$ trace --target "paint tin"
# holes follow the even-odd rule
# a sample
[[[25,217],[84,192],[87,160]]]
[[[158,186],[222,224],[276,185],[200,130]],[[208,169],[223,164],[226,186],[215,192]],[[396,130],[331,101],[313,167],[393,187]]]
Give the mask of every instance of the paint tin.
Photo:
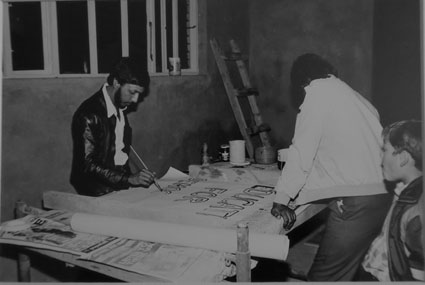
[[[245,154],[245,140],[231,140],[230,142],[229,140],[230,163],[236,165],[244,164],[246,163]]]
[[[181,71],[180,58],[176,57],[170,57],[169,60],[169,75],[173,76],[177,76],[181,75]]]
[[[229,144],[222,144],[220,147],[220,157],[222,161],[229,161],[229,151],[230,147]]]
[[[255,149],[255,161],[259,164],[271,164],[276,162],[276,150],[274,147],[270,146],[263,146]]]

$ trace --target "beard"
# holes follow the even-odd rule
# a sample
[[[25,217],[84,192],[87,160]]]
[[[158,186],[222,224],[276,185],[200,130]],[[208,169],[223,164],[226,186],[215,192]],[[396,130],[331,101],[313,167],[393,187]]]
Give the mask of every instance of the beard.
[[[114,100],[115,106],[116,106],[121,109],[122,109],[128,106],[129,104],[123,102],[122,99],[121,90],[121,86],[119,89],[115,91],[114,96]]]

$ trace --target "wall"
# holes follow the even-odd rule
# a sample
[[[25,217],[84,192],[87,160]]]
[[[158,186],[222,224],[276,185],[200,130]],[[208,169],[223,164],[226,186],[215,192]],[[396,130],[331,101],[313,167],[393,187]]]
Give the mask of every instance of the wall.
[[[197,76],[167,77],[153,77],[150,95],[139,106],[137,112],[130,114],[129,119],[133,129],[133,144],[146,163],[153,170],[160,176],[171,166],[183,171],[187,170],[189,164],[200,164],[201,158],[202,144],[207,141],[211,155],[216,155],[219,145],[239,135],[225,91],[210,51],[208,38],[214,36],[220,39],[237,38],[248,47],[248,5],[244,5],[242,0],[200,2],[200,51],[202,74]],[[41,207],[42,193],[49,190],[74,192],[69,182],[72,148],[70,125],[73,112],[83,100],[99,89],[105,78],[53,78],[49,79],[3,79],[3,150],[1,217],[3,221],[13,218],[14,203],[18,199],[23,199],[30,205]],[[1,251],[0,281],[16,281],[15,252],[8,248]],[[37,273],[38,281],[50,280],[50,276]]]
[[[289,75],[291,66],[294,59],[303,53],[310,52],[319,54],[326,58],[338,69],[340,77],[367,98],[371,97],[372,49],[373,0],[299,0],[295,1],[269,0],[267,1],[252,1],[250,12],[250,53],[251,57],[250,68],[253,79],[260,92],[259,103],[265,121],[271,125],[272,133],[276,146],[286,146],[290,141],[293,135],[296,114],[289,97]]]
[[[374,30],[375,37],[374,38],[373,102],[377,107],[380,112],[384,126],[395,121],[409,119],[421,119],[421,82],[420,25],[420,15],[419,0],[411,0],[407,1],[399,0],[375,0],[375,7]]]

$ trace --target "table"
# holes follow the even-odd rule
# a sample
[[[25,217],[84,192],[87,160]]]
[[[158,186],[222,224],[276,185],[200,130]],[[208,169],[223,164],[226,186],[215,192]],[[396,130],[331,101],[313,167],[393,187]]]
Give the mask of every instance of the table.
[[[243,168],[235,167],[227,163],[219,163],[205,167],[194,165],[189,166],[189,174],[193,177],[198,177],[207,176],[213,173],[213,179],[222,179],[232,177],[236,179],[241,179],[245,181],[255,182],[266,185],[274,186],[280,174],[276,166],[258,165],[253,164]],[[31,251],[48,256],[58,260],[104,274],[124,281],[133,282],[170,282],[165,280],[142,274],[133,273],[103,264],[93,264],[93,262],[80,260],[71,254],[57,252],[41,249],[31,249]],[[323,204],[313,204],[309,205],[304,205],[296,209],[297,218],[297,222],[291,230],[297,227],[318,213],[327,206]],[[20,281],[30,281],[29,271],[30,267],[30,262],[27,254],[19,254],[19,271]],[[256,216],[256,223],[264,229],[264,221],[271,217],[269,208],[258,212]],[[75,199],[87,199],[76,195]],[[290,231],[282,231],[283,235]],[[216,175],[221,172],[226,175]],[[22,209],[22,205],[17,207]],[[255,227],[255,223],[250,223]],[[63,203],[67,203],[64,199]]]
[[[168,283],[171,281],[151,276],[132,272],[104,264],[96,263],[86,260],[78,259],[78,256],[68,253],[51,250],[26,247],[21,247],[18,256],[18,280],[21,282],[31,282],[31,277],[30,273],[31,265],[31,261],[29,255],[33,253],[44,255],[72,266],[76,266],[112,277],[116,279],[128,282],[155,282]],[[15,211],[16,219],[30,214],[36,214],[39,210],[28,205],[23,201],[16,201]]]
[[[129,271],[105,264],[93,262],[92,261],[79,259],[77,255],[69,253],[46,249],[29,247],[23,246],[19,246],[18,261],[18,280],[21,282],[31,282],[31,277],[30,273],[31,269],[31,261],[29,255],[38,254],[49,257],[62,262],[71,267],[76,266],[120,280],[128,282],[151,282],[170,283],[170,280],[148,275]],[[15,206],[15,211],[16,219],[30,214],[37,215],[43,211],[39,209],[29,206],[23,201],[18,201]]]

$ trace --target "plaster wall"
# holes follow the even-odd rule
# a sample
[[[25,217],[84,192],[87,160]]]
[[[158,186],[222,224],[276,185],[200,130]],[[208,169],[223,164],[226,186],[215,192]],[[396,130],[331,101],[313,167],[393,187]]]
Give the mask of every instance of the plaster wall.
[[[281,147],[286,146],[290,143],[295,126],[296,110],[292,107],[289,92],[289,76],[292,63],[298,56],[307,53],[317,53],[330,61],[337,69],[341,78],[367,98],[371,97],[373,17],[373,1],[367,0],[299,0],[295,1],[287,0],[269,0],[267,1],[252,1],[250,12],[250,71],[254,81],[260,92],[259,103],[264,119],[271,127],[276,146]]]
[[[421,61],[420,38],[421,33],[420,26],[420,0],[414,0],[407,1],[399,0],[375,0],[375,6],[376,16],[374,19],[374,33],[375,31],[374,43],[373,96],[373,102],[377,107],[380,112],[382,123],[386,125],[395,121],[410,119],[421,119],[422,114],[421,105],[422,96],[421,87]]]

